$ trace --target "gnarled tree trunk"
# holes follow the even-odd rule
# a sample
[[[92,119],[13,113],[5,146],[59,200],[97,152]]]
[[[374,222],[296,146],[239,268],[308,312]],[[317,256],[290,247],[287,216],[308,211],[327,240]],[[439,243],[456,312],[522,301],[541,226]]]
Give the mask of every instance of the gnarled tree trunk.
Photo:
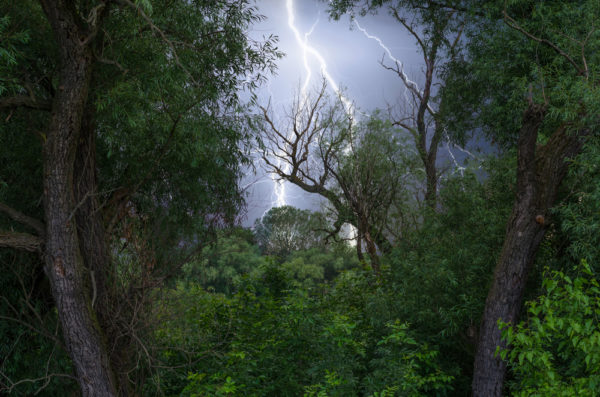
[[[48,276],[62,327],[65,344],[72,360],[83,396],[116,396],[116,389],[103,336],[91,304],[89,285],[90,272],[86,269],[81,253],[75,214],[77,210],[74,187],[74,167],[83,114],[88,96],[93,58],[89,42],[92,32],[82,28],[82,23],[73,3],[67,0],[43,0],[42,5],[55,34],[59,50],[60,67],[59,88],[54,99],[46,140],[43,147],[43,179],[46,234],[44,255],[45,271]]]
[[[569,136],[564,126],[558,129],[546,144],[536,150],[538,131],[544,119],[545,106],[530,104],[524,114],[518,142],[517,191],[511,215],[507,225],[505,240],[494,274],[494,279],[487,298],[482,319],[474,365],[474,374],[472,389],[474,397],[486,397],[501,396],[506,369],[506,363],[495,353],[498,346],[505,348],[498,325],[498,320],[514,324],[518,319],[527,278],[534,261],[536,253],[545,233],[550,208],[554,203],[559,186],[568,169],[567,159],[576,155],[582,147],[577,135]]]
[[[77,149],[74,171],[74,187],[76,207],[75,216],[80,250],[85,270],[89,275],[89,288],[91,295],[91,305],[97,317],[99,326],[107,340],[107,353],[116,381],[118,395],[127,396],[131,394],[130,382],[127,376],[135,365],[134,361],[135,355],[129,329],[123,329],[122,315],[127,315],[123,299],[118,296],[114,283],[113,270],[102,211],[99,199],[96,154],[96,135],[93,106],[88,105],[84,112]]]

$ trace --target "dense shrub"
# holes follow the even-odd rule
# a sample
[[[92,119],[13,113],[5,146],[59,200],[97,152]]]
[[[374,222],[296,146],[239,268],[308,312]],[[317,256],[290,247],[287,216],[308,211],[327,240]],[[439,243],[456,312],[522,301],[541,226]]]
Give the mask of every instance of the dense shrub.
[[[577,275],[574,279],[560,271],[554,271],[547,275],[543,283],[544,294],[537,299],[528,303],[527,319],[516,326],[501,324],[504,329],[503,336],[512,349],[499,351],[502,357],[508,359],[516,379],[511,384],[512,393],[517,396],[596,396],[600,385],[600,284],[585,261],[575,268]]]

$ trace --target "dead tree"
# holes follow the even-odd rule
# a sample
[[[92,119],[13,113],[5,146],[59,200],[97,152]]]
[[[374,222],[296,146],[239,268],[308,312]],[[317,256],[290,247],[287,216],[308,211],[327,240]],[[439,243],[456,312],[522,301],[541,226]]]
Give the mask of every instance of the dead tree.
[[[291,182],[307,192],[318,194],[327,200],[335,212],[334,235],[346,223],[354,226],[359,237],[357,247],[361,258],[363,241],[374,271],[379,272],[379,252],[390,250],[392,245],[385,233],[388,212],[397,201],[408,174],[397,172],[401,163],[398,158],[401,147],[390,136],[379,140],[379,145],[375,144],[378,135],[386,128],[392,129],[390,122],[385,128],[384,122],[377,128],[368,122],[358,123],[353,114],[347,110],[340,96],[332,101],[326,94],[327,87],[325,82],[314,95],[297,96],[281,122],[274,118],[271,106],[261,107],[263,132],[262,157],[268,171],[275,174],[280,179]]]

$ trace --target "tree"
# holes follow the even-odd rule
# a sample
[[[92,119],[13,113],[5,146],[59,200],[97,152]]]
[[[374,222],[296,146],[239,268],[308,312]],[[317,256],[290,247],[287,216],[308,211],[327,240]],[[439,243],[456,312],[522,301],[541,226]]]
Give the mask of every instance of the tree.
[[[375,12],[380,8],[387,4],[389,13],[400,23],[415,40],[423,57],[424,65],[423,85],[421,87],[407,75],[401,62],[392,57],[393,65],[386,64],[383,57],[380,63],[384,68],[397,74],[406,88],[405,100],[393,118],[394,125],[399,126],[411,136],[425,171],[425,188],[424,199],[429,208],[436,209],[438,184],[441,173],[437,164],[439,145],[447,136],[444,118],[445,106],[444,102],[447,98],[436,96],[434,85],[443,85],[443,80],[439,79],[441,69],[456,56],[461,39],[464,26],[464,17],[456,11],[428,3],[424,6],[422,1],[401,0],[357,1],[336,0],[329,3],[329,13],[336,20],[348,12],[353,20],[356,14],[364,15],[368,12]]]
[[[36,39],[27,41],[25,36],[12,36],[1,45],[12,58],[0,66],[8,73],[2,83],[1,111],[6,115],[3,130],[18,128],[34,142],[38,136],[41,159],[37,193],[43,197],[43,222],[4,203],[0,209],[20,231],[0,231],[0,246],[41,253],[60,321],[64,341],[83,395],[127,395],[130,384],[127,374],[132,367],[130,352],[135,336],[116,315],[115,308],[126,309],[136,292],[133,284],[124,289],[131,295],[119,298],[116,278],[118,261],[112,258],[111,239],[117,231],[127,242],[137,241],[128,225],[156,228],[181,222],[188,234],[228,218],[241,200],[237,189],[239,143],[243,138],[240,120],[232,116],[238,105],[237,91],[247,74],[254,74],[260,82],[260,71],[270,67],[276,54],[269,38],[264,46],[251,44],[244,33],[250,24],[260,18],[246,1],[135,3],[128,0],[68,1],[43,1],[37,2],[1,2],[4,32],[22,31]],[[183,235],[179,232],[158,236],[176,247]],[[17,185],[4,185],[9,197],[18,198]],[[152,260],[143,267],[149,273],[153,268]],[[11,141],[1,147],[11,150]]]
[[[251,230],[238,228],[219,231],[214,242],[202,248],[201,252],[191,260],[183,265],[181,279],[188,284],[195,282],[207,290],[213,291],[230,295],[236,291],[236,285],[244,275],[248,274],[260,267],[265,261],[261,254]]]
[[[407,1],[392,4],[406,6],[422,16],[459,15],[468,23],[468,52],[459,58],[457,53],[444,76],[445,82],[440,101],[446,126],[455,137],[484,130],[492,140],[517,150],[518,156],[516,196],[512,214],[508,222],[504,244],[496,269],[484,312],[475,364],[473,395],[491,396],[501,394],[506,365],[494,353],[501,340],[497,321],[515,322],[520,310],[527,276],[533,264],[536,252],[550,223],[550,209],[556,202],[559,187],[568,167],[568,160],[580,151],[582,138],[593,133],[597,124],[598,104],[594,94],[597,83],[595,76],[597,36],[593,21],[598,15],[598,4],[585,1],[572,3],[527,1],[503,2],[426,1],[422,2]],[[341,1],[336,4],[338,10],[345,11],[360,4],[365,12],[388,2],[351,2]]]
[[[326,224],[323,214],[307,210],[303,210],[290,206],[284,206],[272,208],[260,218],[255,221],[254,230],[258,244],[264,253],[271,255],[275,255],[284,258],[294,251],[300,250],[304,250],[323,245],[326,236],[325,232]]]
[[[376,114],[366,120],[359,122],[348,112],[340,97],[334,102],[328,102],[325,82],[314,96],[297,97],[284,120],[275,120],[271,107],[262,107],[262,121],[260,126],[264,136],[262,144],[262,158],[269,171],[311,193],[319,194],[329,202],[335,214],[334,229],[331,234],[337,234],[346,222],[357,229],[357,255],[362,259],[361,241],[365,241],[373,270],[377,273],[379,269],[378,250],[388,251],[391,246],[386,228],[391,225],[388,215],[391,211],[402,212],[407,203],[406,192],[414,185],[412,177],[408,171],[412,169],[412,152],[403,150],[406,146],[402,137],[389,121],[383,120]]]
[[[514,324],[518,318],[528,275],[534,263],[535,255],[552,222],[551,211],[559,196],[559,188],[573,158],[580,152],[584,138],[597,132],[599,102],[597,98],[598,36],[593,24],[600,12],[597,2],[518,2],[467,3],[468,12],[472,17],[468,53],[454,70],[454,81],[445,95],[451,95],[460,107],[456,107],[451,125],[458,127],[482,128],[494,140],[517,151],[516,194],[503,245],[486,302],[481,325],[474,369],[473,394],[477,396],[501,396],[507,364],[495,353],[498,346],[505,349],[497,321]],[[445,7],[465,10],[462,3],[449,2]]]

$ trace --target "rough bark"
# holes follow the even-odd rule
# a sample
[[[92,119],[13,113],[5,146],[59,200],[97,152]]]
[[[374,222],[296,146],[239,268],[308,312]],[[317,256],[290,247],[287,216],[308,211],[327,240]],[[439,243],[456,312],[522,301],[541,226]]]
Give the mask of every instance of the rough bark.
[[[435,40],[433,43],[429,56],[425,56],[426,69],[425,76],[425,82],[416,117],[416,124],[418,135],[417,147],[426,172],[426,181],[425,202],[430,208],[435,209],[437,200],[437,174],[436,161],[439,142],[439,138],[436,139],[438,132],[436,128],[435,135],[431,141],[428,150],[427,145],[428,130],[425,118],[429,108],[429,102],[431,95],[431,87],[433,82],[435,62],[439,41]]]
[[[359,228],[358,230],[357,228],[356,248],[357,252],[357,257],[360,263],[365,262],[365,259],[362,250],[362,234]]]
[[[75,217],[79,241],[79,245],[85,267],[90,273],[90,282],[95,293],[93,305],[101,325],[105,323],[109,314],[110,293],[106,278],[110,268],[110,258],[105,233],[104,224],[100,208],[96,166],[96,143],[95,130],[93,124],[93,111],[89,105],[83,118],[76,155],[74,173],[74,190],[76,205]]]
[[[36,236],[32,235],[28,233],[23,233],[10,231],[6,231],[0,230],[0,247],[10,248],[32,252],[41,252],[43,241],[42,239]]]
[[[65,344],[72,361],[83,396],[115,396],[116,390],[104,340],[92,307],[90,293],[87,287],[88,274],[80,250],[78,233],[74,216],[76,211],[75,193],[73,188],[75,160],[82,119],[88,95],[92,66],[92,52],[88,42],[95,32],[86,29],[72,2],[65,0],[43,0],[42,5],[57,40],[60,60],[59,87],[53,102],[47,137],[43,147],[43,169],[44,207],[46,220],[45,271],[48,276],[62,327]]]
[[[368,230],[368,228],[364,233],[364,238],[366,243],[367,251],[371,260],[371,266],[375,274],[379,276],[380,274],[380,270],[379,257],[377,252],[377,248]]]
[[[512,212],[507,225],[505,239],[485,306],[479,334],[479,339],[474,364],[474,376],[472,386],[473,395],[477,397],[501,396],[506,370],[506,364],[500,357],[495,355],[497,347],[505,348],[498,325],[498,320],[513,324],[517,321],[521,306],[527,278],[534,261],[537,250],[544,236],[549,216],[549,210],[554,203],[559,186],[568,169],[567,159],[576,155],[582,149],[578,135],[569,135],[563,126],[556,131],[546,145],[536,150],[538,131],[545,115],[545,107],[531,103],[524,114],[518,142],[517,190]]]
[[[100,204],[97,173],[96,150],[96,134],[94,120],[94,110],[93,106],[88,105],[84,112],[76,154],[74,172],[74,190],[76,206],[75,217],[79,242],[79,247],[88,278],[92,297],[91,304],[98,321],[99,326],[108,343],[107,348],[111,368],[116,378],[116,387],[119,396],[129,396],[131,392],[128,387],[130,383],[126,378],[132,366],[131,360],[134,355],[131,349],[133,345],[132,341],[127,337],[128,331],[120,328],[120,322],[117,316],[121,313],[122,305],[111,282],[112,264],[108,246],[107,236]]]
[[[426,175],[426,183],[425,202],[430,208],[435,210],[437,206],[437,195],[438,173],[437,167],[436,165],[439,146],[442,136],[443,128],[438,120],[435,120],[435,128],[426,157],[423,159]]]
[[[41,110],[51,110],[51,102],[33,97],[29,96],[19,95],[17,96],[4,98],[0,99],[0,108],[11,108],[24,107],[32,109]]]
[[[437,205],[437,168],[435,163],[437,155],[437,146],[434,148],[432,144],[431,150],[428,156],[425,164],[426,180],[426,189],[424,198],[426,203],[430,208],[435,209]]]

